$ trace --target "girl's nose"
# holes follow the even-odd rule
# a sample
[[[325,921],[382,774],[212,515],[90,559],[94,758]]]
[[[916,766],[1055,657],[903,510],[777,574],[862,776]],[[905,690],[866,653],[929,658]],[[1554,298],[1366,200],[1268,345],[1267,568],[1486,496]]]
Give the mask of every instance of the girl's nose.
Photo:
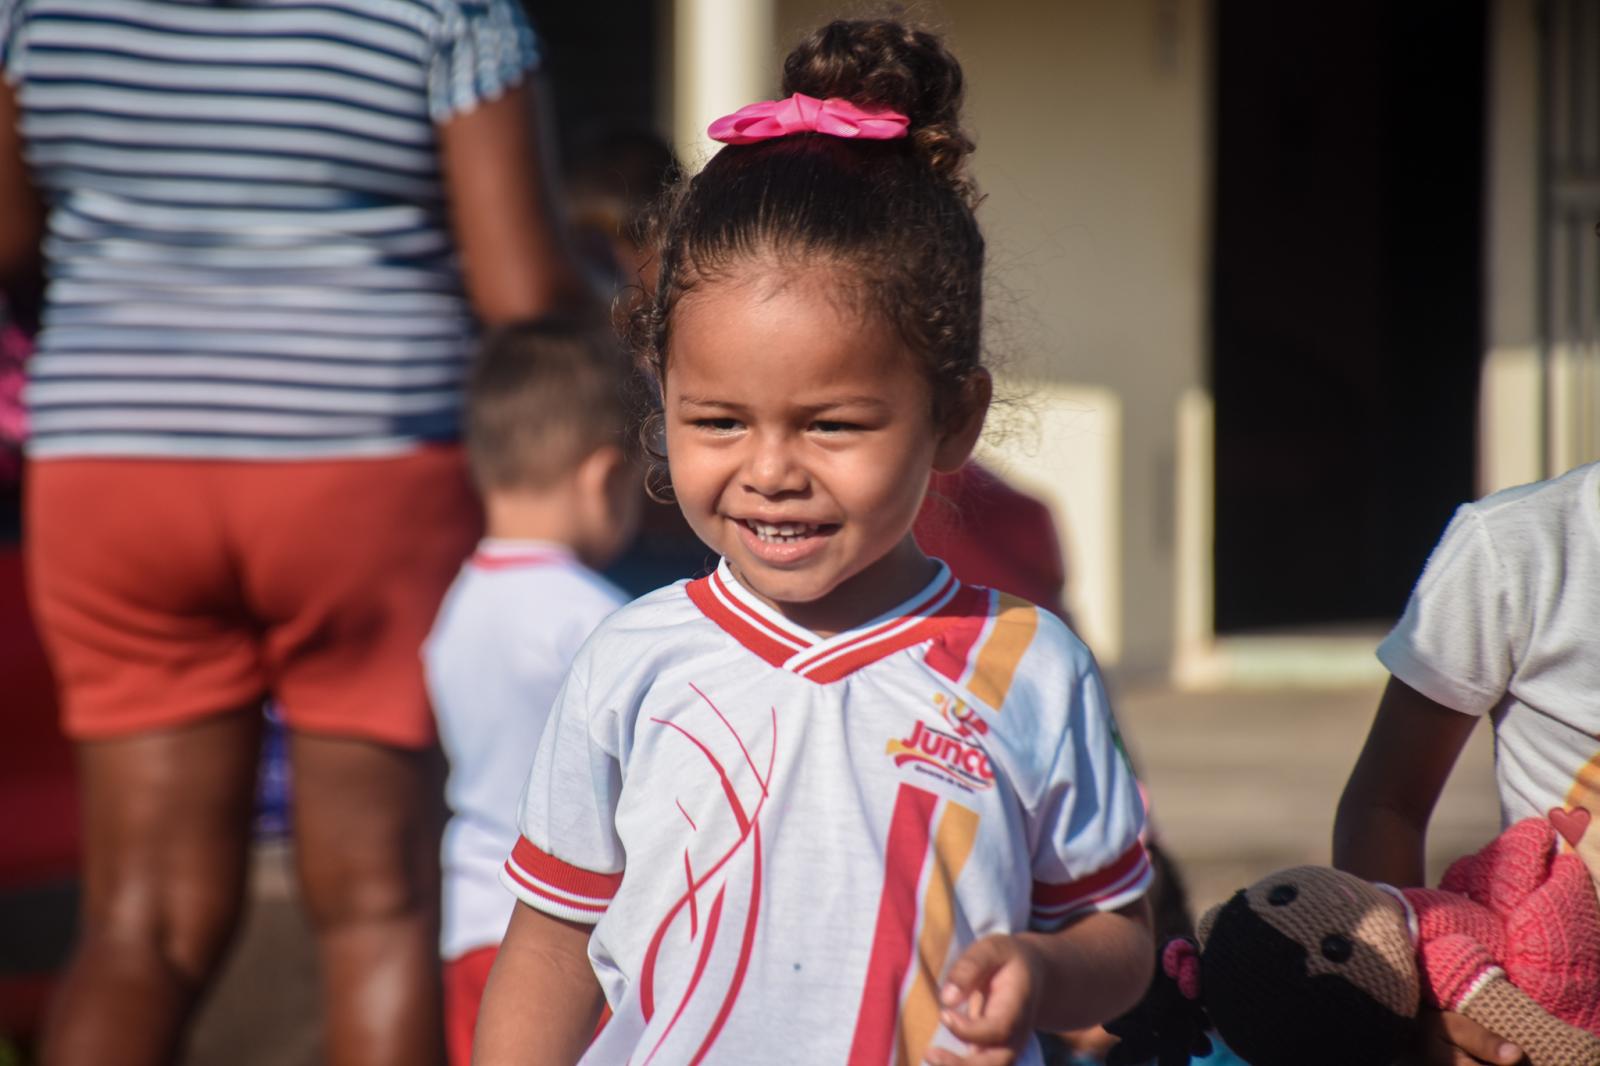
[[[755,442],[745,466],[745,482],[748,489],[764,496],[773,496],[802,491],[807,487],[808,479],[803,465],[798,462],[788,441],[778,437],[768,437]]]

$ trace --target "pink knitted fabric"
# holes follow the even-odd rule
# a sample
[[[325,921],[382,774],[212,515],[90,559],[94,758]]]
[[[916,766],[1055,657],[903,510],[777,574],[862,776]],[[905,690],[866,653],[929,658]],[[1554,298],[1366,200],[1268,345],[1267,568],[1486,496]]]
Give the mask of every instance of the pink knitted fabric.
[[[1407,889],[1404,893],[1418,913],[1419,955],[1430,1000],[1438,1006],[1454,1007],[1486,969],[1499,964],[1510,981],[1556,1018],[1600,1036],[1600,911],[1600,902],[1588,871],[1573,854],[1557,854],[1555,829],[1545,819],[1531,818],[1515,824],[1478,853],[1455,862],[1444,875],[1439,890]]]
[[[1506,952],[1503,924],[1488,908],[1461,894],[1429,889],[1405,889],[1404,894],[1416,912],[1419,928],[1417,951],[1427,1000],[1436,1007],[1454,1009],[1483,973],[1502,962]]]

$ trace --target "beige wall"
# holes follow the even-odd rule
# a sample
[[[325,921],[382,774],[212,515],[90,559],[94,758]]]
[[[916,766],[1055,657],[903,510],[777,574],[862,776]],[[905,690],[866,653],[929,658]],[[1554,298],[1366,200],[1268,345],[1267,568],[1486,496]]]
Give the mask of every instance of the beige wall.
[[[1546,387],[1540,357],[1537,287],[1539,72],[1537,6],[1536,0],[1496,0],[1490,5],[1486,148],[1486,195],[1484,273],[1486,347],[1481,382],[1478,490],[1485,493],[1548,476],[1544,464],[1543,394]]]
[[[968,121],[977,138],[976,173],[989,198],[980,212],[991,244],[990,339],[1010,382],[1022,382],[1021,401],[1046,406],[1041,418],[1017,417],[1000,441],[1035,488],[1056,497],[1074,556],[1067,562],[1080,583],[1073,598],[1103,656],[1135,669],[1166,669],[1172,653],[1175,593],[1176,437],[1180,398],[1203,378],[1208,205],[1207,6],[1205,0],[945,0],[917,5],[946,31],[970,78]],[[1072,426],[1075,419],[1055,408],[1058,396],[1113,396],[1118,410],[1087,421],[1117,427],[1118,442],[1037,433],[1035,426]],[[780,0],[775,21],[780,42],[787,43],[828,16],[861,7],[808,0]],[[1034,479],[1081,460],[1084,450],[1117,468],[1095,478],[1062,476],[1045,485]],[[1072,484],[1112,484],[1114,492],[1066,499]]]

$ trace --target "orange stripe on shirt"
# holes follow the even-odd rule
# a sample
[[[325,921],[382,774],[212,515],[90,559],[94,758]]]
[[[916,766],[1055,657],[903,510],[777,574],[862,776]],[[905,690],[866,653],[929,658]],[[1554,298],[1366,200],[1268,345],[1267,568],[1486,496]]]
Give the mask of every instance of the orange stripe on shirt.
[[[1016,596],[1000,592],[994,623],[979,653],[968,684],[969,691],[996,711],[1001,708],[1012,684],[1017,667],[1031,643],[1038,626],[1038,608]]]
[[[1565,798],[1564,806],[1570,809],[1582,808],[1600,819],[1600,753],[1581,767],[1575,777],[1571,788]],[[1570,841],[1564,841],[1560,848],[1564,851],[1576,851],[1587,861],[1592,861],[1589,856],[1596,845],[1591,841],[1580,850],[1578,844]]]
[[[954,886],[970,854],[978,823],[978,814],[959,804],[947,801],[935,835],[933,865],[928,874],[922,907],[922,926],[918,942],[917,965],[901,1012],[898,1066],[919,1066],[938,1026],[940,1008],[938,998],[939,986],[949,952],[954,926]]]
[[[1600,753],[1579,769],[1572,786],[1565,799],[1565,806],[1571,808],[1582,807],[1593,809],[1597,806],[1596,801],[1600,799]]]

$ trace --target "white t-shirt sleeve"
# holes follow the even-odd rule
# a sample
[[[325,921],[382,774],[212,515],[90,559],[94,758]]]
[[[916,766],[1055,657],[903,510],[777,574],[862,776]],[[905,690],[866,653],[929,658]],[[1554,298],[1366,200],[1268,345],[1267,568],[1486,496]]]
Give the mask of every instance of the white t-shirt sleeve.
[[[1484,715],[1500,702],[1511,683],[1517,618],[1503,564],[1481,517],[1469,506],[1458,510],[1426,565],[1399,623],[1379,646],[1377,656],[1394,677],[1437,703],[1469,715]]]
[[[1029,815],[1033,850],[1032,928],[1051,930],[1082,913],[1119,908],[1141,897],[1152,881],[1152,869],[1140,838],[1144,823],[1144,804],[1113,720],[1101,677],[1091,666],[1077,679],[1068,717],[1043,794]]]
[[[558,918],[592,924],[603,915],[623,879],[624,853],[614,827],[614,816],[621,789],[621,768],[608,730],[615,730],[611,714],[591,707],[580,667],[575,667],[556,699],[554,710],[544,729],[523,794],[518,839],[500,875],[503,882],[524,903]]]

